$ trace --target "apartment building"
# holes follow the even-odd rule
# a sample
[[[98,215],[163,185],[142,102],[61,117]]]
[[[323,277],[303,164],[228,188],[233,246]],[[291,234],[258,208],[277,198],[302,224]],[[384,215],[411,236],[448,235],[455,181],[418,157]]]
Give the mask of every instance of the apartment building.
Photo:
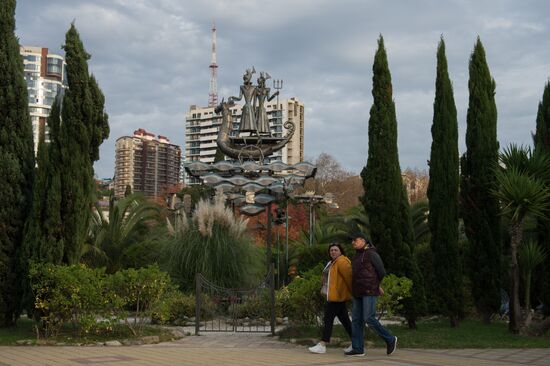
[[[132,192],[140,192],[149,197],[154,197],[158,196],[169,188],[180,183],[181,147],[170,143],[169,139],[162,135],[157,136],[140,128],[134,132],[133,136],[124,136],[117,139],[115,147],[115,197],[122,197],[128,185],[132,188]]]
[[[44,134],[46,142],[49,142],[49,132],[47,124],[47,118],[57,95],[63,92],[67,86],[66,65],[63,56],[51,53],[45,47],[20,46],[20,53],[23,59],[24,67],[24,77],[27,84],[29,109],[32,123],[34,146],[34,150],[36,155],[40,135]]]
[[[186,161],[200,161],[208,163],[214,162],[217,146],[216,141],[222,118],[221,114],[216,114],[213,107],[202,108],[192,105],[186,116],[185,157]],[[304,105],[296,97],[278,102],[274,101],[266,103],[266,107],[272,136],[279,137],[286,135],[283,125],[288,120],[295,124],[296,129],[292,138],[286,146],[271,157],[270,161],[278,160],[288,164],[295,164],[304,160]],[[242,106],[236,105],[230,109],[233,117],[233,134],[238,133]]]

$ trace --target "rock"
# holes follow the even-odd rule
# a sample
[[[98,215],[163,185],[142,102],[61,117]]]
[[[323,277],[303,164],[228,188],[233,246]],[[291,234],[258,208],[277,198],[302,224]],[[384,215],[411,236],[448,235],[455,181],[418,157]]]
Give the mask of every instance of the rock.
[[[170,332],[173,337],[177,339],[183,338],[185,335],[182,331],[175,329],[174,329],[170,331]]]
[[[160,341],[160,340],[159,336],[145,336],[140,339],[142,340],[144,344],[150,344],[159,343]]]
[[[291,338],[289,341],[290,343],[295,344],[297,343],[297,339],[295,338]]]
[[[36,341],[37,346],[38,345],[45,346],[51,346],[56,344],[57,342],[53,340],[40,339]]]
[[[33,340],[27,339],[23,339],[25,340],[18,340],[16,341],[16,345],[20,346],[31,345],[33,344]]]
[[[105,346],[122,346],[122,343],[120,341],[116,340],[111,340],[113,341],[109,341],[105,342]]]

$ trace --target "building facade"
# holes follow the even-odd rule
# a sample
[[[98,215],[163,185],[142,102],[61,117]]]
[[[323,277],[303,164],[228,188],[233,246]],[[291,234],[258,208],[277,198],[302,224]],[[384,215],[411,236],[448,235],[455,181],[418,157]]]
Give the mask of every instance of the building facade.
[[[185,158],[186,162],[199,161],[207,163],[214,163],[217,147],[216,140],[222,120],[221,114],[216,114],[213,107],[200,108],[193,104],[186,116],[185,147]],[[278,105],[276,101],[265,103],[272,136],[277,137],[283,137],[286,133],[282,125],[287,121],[294,122],[296,129],[293,136],[286,146],[271,157],[270,161],[278,160],[288,164],[295,164],[304,160],[304,105],[296,97],[280,101]],[[230,109],[233,117],[233,134],[238,133],[242,106],[236,105]],[[191,179],[186,182],[192,184],[196,181]]]
[[[49,130],[47,124],[47,118],[57,95],[62,93],[67,86],[66,67],[64,57],[53,53],[49,53],[48,48],[27,46],[20,46],[20,53],[23,59],[24,67],[24,77],[27,84],[28,94],[29,112],[31,117],[34,143],[34,150],[36,154],[40,137],[43,133],[46,142],[49,142]]]
[[[132,136],[124,136],[117,139],[115,147],[115,197],[123,197],[127,186],[131,186],[132,192],[139,192],[149,197],[154,197],[158,196],[171,187],[180,183],[181,147],[171,144],[168,138],[161,136],[157,136],[142,129],[137,129]]]

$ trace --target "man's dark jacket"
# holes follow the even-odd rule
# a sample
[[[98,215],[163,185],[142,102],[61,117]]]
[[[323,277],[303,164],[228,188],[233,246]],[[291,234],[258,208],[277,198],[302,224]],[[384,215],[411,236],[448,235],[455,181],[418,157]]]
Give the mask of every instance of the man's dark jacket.
[[[365,247],[365,248],[357,250],[352,260],[352,295],[357,298],[365,296],[379,296],[380,294],[379,289],[380,283],[385,275],[385,271],[383,263],[379,255],[374,247]]]

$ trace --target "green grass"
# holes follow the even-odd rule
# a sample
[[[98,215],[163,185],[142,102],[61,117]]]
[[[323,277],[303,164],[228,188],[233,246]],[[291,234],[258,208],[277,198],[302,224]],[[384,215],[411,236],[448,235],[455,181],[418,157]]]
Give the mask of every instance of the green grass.
[[[111,341],[112,340],[131,339],[136,339],[141,337],[133,336],[129,329],[122,325],[113,332],[106,334],[88,334],[84,336],[79,336],[75,334],[71,328],[64,328],[57,337],[48,338],[48,340],[54,343],[81,344]],[[17,327],[5,328],[0,328],[0,345],[15,345],[17,340],[31,340],[36,341],[36,332],[34,326],[35,322],[27,318],[21,318],[17,323]],[[171,335],[165,329],[153,326],[144,328],[142,336],[146,336],[155,335],[159,336],[161,342],[171,339]]]
[[[399,337],[399,347],[408,348],[425,348],[429,349],[456,348],[550,348],[550,332],[541,337],[534,337],[515,335],[508,332],[507,325],[503,321],[487,325],[478,320],[466,320],[461,322],[459,328],[450,328],[448,321],[443,320],[418,322],[418,330],[410,330],[406,326],[396,325],[387,326],[391,333]],[[297,343],[304,343],[320,337],[320,328],[312,327],[295,327],[287,328],[279,334],[281,338],[287,340],[291,338],[297,339]],[[365,340],[374,343],[374,347],[385,347],[384,342],[370,329],[365,331]],[[333,336],[342,339],[344,345],[349,345],[349,338],[341,325],[334,326]]]
[[[19,320],[16,327],[4,328],[0,328],[0,345],[10,345],[15,344],[16,340],[27,339],[35,339],[36,337],[34,330],[34,321],[24,318]]]

